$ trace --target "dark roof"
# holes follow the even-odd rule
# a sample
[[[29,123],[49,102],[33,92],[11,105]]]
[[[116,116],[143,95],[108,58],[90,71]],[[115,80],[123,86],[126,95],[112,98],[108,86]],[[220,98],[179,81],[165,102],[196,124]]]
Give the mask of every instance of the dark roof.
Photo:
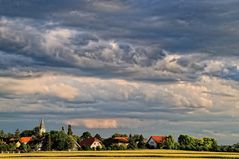
[[[113,140],[119,143],[128,143],[129,141],[128,137],[115,137],[111,139],[113,139]]]
[[[96,142],[100,142],[101,144],[101,142],[98,138],[94,137],[90,137],[90,138],[85,139],[80,142],[80,146],[91,146],[96,140]]]

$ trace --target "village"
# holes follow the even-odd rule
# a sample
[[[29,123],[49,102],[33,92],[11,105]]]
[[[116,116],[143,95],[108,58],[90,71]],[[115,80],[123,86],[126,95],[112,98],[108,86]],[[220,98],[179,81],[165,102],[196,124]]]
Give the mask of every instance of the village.
[[[114,134],[112,137],[104,139],[98,134],[93,136],[88,132],[84,132],[81,137],[74,135],[72,131],[71,125],[68,125],[68,130],[66,133],[63,126],[59,132],[55,131],[51,131],[50,133],[46,132],[45,124],[42,118],[38,127],[36,127],[32,130],[26,130],[20,133],[20,131],[16,130],[15,134],[10,135],[4,138],[2,134],[2,139],[0,147],[1,150],[1,145],[10,145],[7,147],[14,147],[9,150],[13,150],[15,149],[20,151],[25,152],[33,150],[33,151],[52,150],[100,150],[104,149],[121,150],[128,149],[130,145],[130,139],[138,140],[134,143],[137,145],[131,145],[133,150],[135,146],[141,148],[146,148],[146,143],[151,148],[157,148],[158,144],[163,144],[167,140],[168,136],[152,136],[147,140],[141,135],[129,136],[126,134]],[[65,140],[67,143],[61,142],[56,147],[52,147],[54,144],[52,140],[54,135],[54,133],[58,135],[59,139]],[[53,134],[51,138],[50,134]]]
[[[65,150],[69,151],[88,150],[123,150],[146,149],[179,149],[184,150],[207,151],[238,151],[238,144],[222,146],[218,145],[216,139],[208,137],[197,138],[187,135],[180,135],[177,142],[171,135],[166,136],[164,135],[153,135],[148,138],[144,138],[142,134],[128,134],[130,135],[125,134],[115,133],[111,137],[107,138],[103,138],[98,134],[92,136],[90,132],[86,131],[80,136],[73,134],[71,125],[68,125],[66,132],[63,126],[60,131],[53,130],[47,133],[45,126],[43,118],[39,124],[32,130],[25,130],[21,132],[17,128],[15,134],[7,133],[0,131],[0,152],[5,153],[5,152],[10,153],[10,152],[15,153],[15,152],[22,153],[26,152],[43,151],[61,151]]]

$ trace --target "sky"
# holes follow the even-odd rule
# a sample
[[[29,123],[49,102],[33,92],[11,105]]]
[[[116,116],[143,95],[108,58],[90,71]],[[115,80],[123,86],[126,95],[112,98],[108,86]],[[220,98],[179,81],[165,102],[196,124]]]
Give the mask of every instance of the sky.
[[[123,133],[142,134],[146,137],[153,135],[167,135],[171,134],[176,137],[180,134],[187,134],[197,137],[207,136],[216,138],[220,144],[230,144],[239,142],[239,35],[239,0],[170,0],[47,0],[0,0],[0,129],[13,132],[18,128],[22,130],[31,129],[38,125],[42,116],[45,120],[47,130],[61,129],[61,126],[71,124],[75,134],[81,134],[85,131],[102,134],[105,138],[116,132]]]

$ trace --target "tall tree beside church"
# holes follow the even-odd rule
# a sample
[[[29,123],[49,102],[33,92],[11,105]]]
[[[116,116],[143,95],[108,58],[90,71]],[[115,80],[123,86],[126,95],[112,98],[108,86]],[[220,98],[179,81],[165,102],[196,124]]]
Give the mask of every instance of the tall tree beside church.
[[[15,134],[15,138],[18,139],[20,138],[20,130],[18,129],[16,129]]]
[[[46,150],[48,151],[52,150],[51,146],[52,147],[51,135],[50,132],[47,136]]]
[[[67,134],[69,135],[73,135],[73,133],[71,125],[68,125],[68,130]]]
[[[63,125],[61,130],[64,132],[65,132],[64,126]]]

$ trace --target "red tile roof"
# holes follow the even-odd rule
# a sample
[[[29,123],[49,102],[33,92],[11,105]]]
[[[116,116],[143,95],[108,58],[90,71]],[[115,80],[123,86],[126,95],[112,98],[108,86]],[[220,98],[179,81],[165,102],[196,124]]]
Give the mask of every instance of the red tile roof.
[[[128,143],[129,142],[128,137],[114,137],[113,139],[118,141],[116,142]]]
[[[95,137],[93,137],[85,139],[80,142],[80,146],[91,146],[95,141],[98,142],[102,142],[100,140]]]
[[[19,141],[22,143],[27,143],[31,141],[32,141],[32,137],[21,137]]]
[[[152,138],[157,144],[159,144],[165,142],[167,138],[167,136],[151,136],[149,140]]]

